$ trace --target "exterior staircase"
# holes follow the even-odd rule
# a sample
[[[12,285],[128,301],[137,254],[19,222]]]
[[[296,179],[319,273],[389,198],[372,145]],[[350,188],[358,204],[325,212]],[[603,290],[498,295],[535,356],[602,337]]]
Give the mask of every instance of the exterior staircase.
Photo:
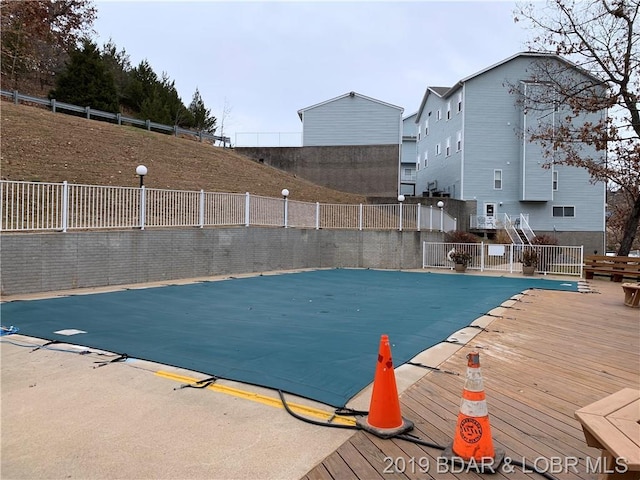
[[[507,215],[505,215],[505,228],[513,244],[522,246],[527,245],[532,245],[531,242],[536,235],[529,225],[527,219],[526,215],[521,214],[513,219],[512,219]]]

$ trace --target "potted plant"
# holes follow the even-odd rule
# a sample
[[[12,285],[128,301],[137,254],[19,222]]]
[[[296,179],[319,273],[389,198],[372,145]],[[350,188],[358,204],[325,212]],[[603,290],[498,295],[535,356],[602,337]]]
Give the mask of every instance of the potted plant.
[[[537,266],[538,262],[538,255],[536,250],[532,248],[527,248],[522,251],[521,257],[521,261],[524,275],[533,275]]]
[[[454,251],[450,256],[451,260],[455,263],[455,270],[458,272],[462,272],[466,271],[467,265],[471,260],[471,256],[468,252],[462,251]]]

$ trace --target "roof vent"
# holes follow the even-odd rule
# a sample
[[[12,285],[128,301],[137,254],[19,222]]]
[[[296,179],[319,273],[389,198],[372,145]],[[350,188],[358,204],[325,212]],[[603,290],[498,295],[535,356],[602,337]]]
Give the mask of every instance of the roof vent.
[[[352,90],[349,94],[349,96],[353,98],[355,96],[355,92],[353,91]]]

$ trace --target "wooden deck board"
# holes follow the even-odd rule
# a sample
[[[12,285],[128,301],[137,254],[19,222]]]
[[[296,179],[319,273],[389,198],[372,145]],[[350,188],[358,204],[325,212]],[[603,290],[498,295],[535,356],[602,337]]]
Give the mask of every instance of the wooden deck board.
[[[425,441],[444,446],[452,441],[466,372],[466,354],[473,350],[479,351],[494,443],[515,460],[529,462],[556,459],[563,462],[562,471],[550,473],[562,480],[595,480],[598,472],[586,471],[587,457],[595,464],[600,451],[586,445],[581,426],[574,416],[575,411],[626,387],[640,388],[640,328],[637,311],[624,306],[620,285],[604,280],[589,280],[593,293],[580,293],[534,290],[525,295],[464,347],[439,366],[458,375],[430,371],[400,396],[402,414],[413,421],[417,427],[411,433]],[[356,432],[348,442],[308,473],[307,479],[325,479],[328,471],[333,479],[350,478],[399,478],[472,479],[485,477],[474,473],[454,473],[435,470],[441,450],[397,439],[384,440],[364,432]],[[402,456],[407,463],[406,469],[393,475],[383,472],[389,461]],[[535,474],[525,473],[518,467],[510,474],[500,471],[491,478],[536,478]],[[420,470],[417,463],[421,458],[430,460],[430,468],[427,472]],[[348,472],[337,469],[336,464],[344,468],[348,465]],[[577,467],[565,466],[577,461]],[[413,462],[414,468],[408,469],[409,462]]]

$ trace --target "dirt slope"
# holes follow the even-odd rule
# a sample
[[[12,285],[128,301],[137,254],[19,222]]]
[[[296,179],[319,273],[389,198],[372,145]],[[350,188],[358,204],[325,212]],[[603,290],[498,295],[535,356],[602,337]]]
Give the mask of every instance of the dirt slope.
[[[39,108],[2,101],[0,105],[1,132],[0,173],[2,179],[51,182],[67,181],[78,184],[136,186],[140,183],[134,169],[140,164],[146,165],[149,172],[145,179],[145,186],[153,188],[239,193],[249,192],[258,195],[278,197],[283,188],[289,189],[292,200],[332,203],[360,203],[366,201],[364,197],[325,188],[268,166],[257,163],[230,150],[191,140],[147,131],[136,127],[120,126],[94,120],[88,120]]]

